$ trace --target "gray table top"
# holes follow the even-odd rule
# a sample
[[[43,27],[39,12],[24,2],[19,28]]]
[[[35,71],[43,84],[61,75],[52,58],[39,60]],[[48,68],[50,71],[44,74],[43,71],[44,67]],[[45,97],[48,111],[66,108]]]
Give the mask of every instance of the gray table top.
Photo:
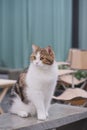
[[[66,105],[58,104],[54,104],[52,105],[51,106],[49,112],[49,117],[48,119],[44,121],[40,121],[35,117],[22,118],[15,115],[10,114],[10,113],[4,114],[3,113],[0,117],[0,130],[44,130],[52,128],[58,127],[69,124],[70,123],[72,123],[80,120],[83,119],[87,118],[87,108],[78,107]]]

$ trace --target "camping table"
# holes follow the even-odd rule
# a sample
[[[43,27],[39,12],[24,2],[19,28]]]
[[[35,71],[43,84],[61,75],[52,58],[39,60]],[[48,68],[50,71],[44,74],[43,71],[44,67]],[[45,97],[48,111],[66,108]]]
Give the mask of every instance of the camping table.
[[[69,74],[72,74],[76,72],[76,71],[68,69],[59,69],[58,71],[58,75],[61,76]]]
[[[70,74],[72,74],[72,83],[71,81],[72,85],[72,88],[74,88],[74,75],[73,74],[77,72],[75,70],[65,69],[59,69],[58,72],[59,79],[61,79],[61,77],[66,76]]]
[[[57,62],[58,66],[61,65],[65,65],[70,66],[70,63],[61,61],[62,62]]]
[[[16,80],[2,79],[0,79],[0,88],[2,88],[2,89],[0,93],[0,105],[1,103],[3,100],[3,99],[5,96],[9,88],[16,83]],[[4,113],[3,109],[0,107],[0,113]]]

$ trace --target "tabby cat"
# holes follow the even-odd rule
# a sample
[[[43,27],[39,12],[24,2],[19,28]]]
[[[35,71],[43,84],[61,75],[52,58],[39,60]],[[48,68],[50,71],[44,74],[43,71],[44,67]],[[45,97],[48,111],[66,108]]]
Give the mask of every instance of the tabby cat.
[[[37,114],[38,121],[39,120],[45,120],[48,116],[48,112],[50,105],[50,101],[51,103],[52,96],[54,92],[58,76],[57,64],[56,63],[54,53],[51,47],[49,46],[45,48],[41,48],[35,45],[32,45],[32,49],[33,51],[30,57],[30,63],[29,68],[25,70],[25,71],[21,73],[17,82],[13,88],[11,93],[14,95],[13,102],[11,107],[10,112],[18,115],[22,117],[28,117],[29,115],[33,115]]]

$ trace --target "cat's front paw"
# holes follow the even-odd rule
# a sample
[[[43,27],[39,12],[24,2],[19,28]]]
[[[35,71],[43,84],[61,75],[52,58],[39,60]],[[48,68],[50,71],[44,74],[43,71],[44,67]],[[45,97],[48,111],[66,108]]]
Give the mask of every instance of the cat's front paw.
[[[29,114],[28,113],[24,111],[20,111],[18,114],[19,116],[25,118],[29,116]]]
[[[42,115],[38,115],[38,120],[46,120],[46,115],[40,114]]]

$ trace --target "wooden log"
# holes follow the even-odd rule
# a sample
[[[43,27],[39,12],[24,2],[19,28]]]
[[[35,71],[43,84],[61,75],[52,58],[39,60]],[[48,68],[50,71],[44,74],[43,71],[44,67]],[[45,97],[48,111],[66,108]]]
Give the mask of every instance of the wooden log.
[[[63,126],[71,124],[69,123],[74,123],[78,121],[82,122],[81,121],[82,119],[86,119],[87,117],[87,108],[78,107],[65,105],[57,104],[53,104],[55,105],[52,105],[49,111],[49,117],[48,119],[44,121],[40,121],[35,117],[22,118],[18,116],[14,115],[7,113],[9,114],[2,114],[0,117],[0,130],[46,130],[50,129],[63,127]]]

